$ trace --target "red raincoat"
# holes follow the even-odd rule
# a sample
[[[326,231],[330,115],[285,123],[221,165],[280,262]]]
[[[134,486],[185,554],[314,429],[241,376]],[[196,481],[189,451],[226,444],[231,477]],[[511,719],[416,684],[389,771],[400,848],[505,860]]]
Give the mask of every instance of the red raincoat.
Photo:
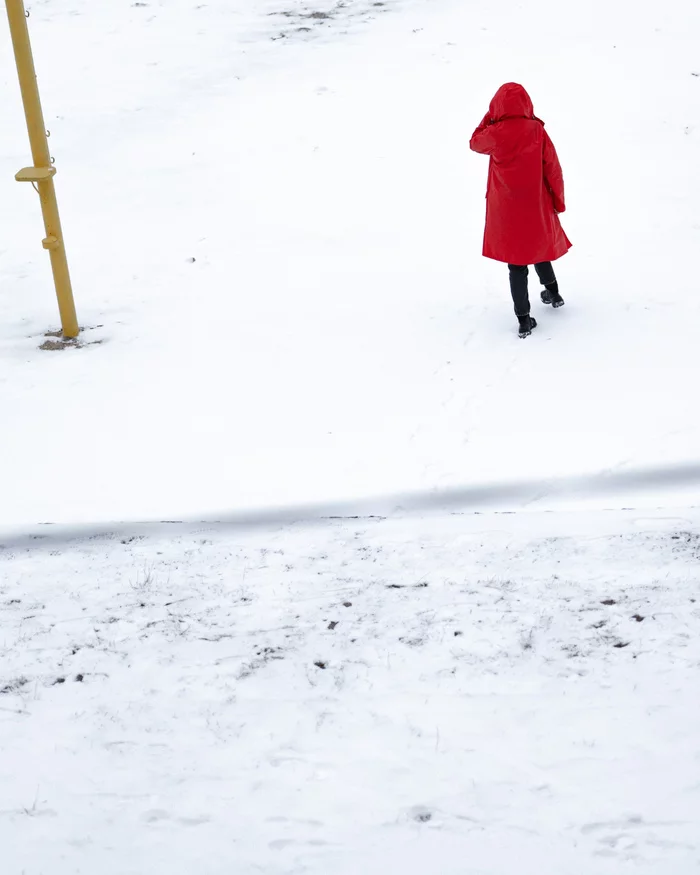
[[[535,117],[532,101],[523,86],[509,82],[500,88],[492,100],[489,111],[470,139],[471,150],[490,156],[487,192],[486,222],[483,251],[483,256],[511,264],[526,265],[555,260],[565,254],[571,246],[562,228],[557,214],[565,211],[564,187],[561,167],[554,146],[544,128],[544,123]]]

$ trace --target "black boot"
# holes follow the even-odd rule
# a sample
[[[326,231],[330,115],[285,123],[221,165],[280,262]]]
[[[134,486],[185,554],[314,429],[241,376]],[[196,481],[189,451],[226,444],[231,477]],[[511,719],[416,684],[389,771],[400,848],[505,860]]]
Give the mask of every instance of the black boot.
[[[519,337],[524,338],[530,335],[532,331],[537,325],[536,320],[528,314],[522,316],[518,316],[519,326]]]
[[[541,299],[544,304],[551,305],[555,308],[558,308],[564,305],[564,300],[559,293],[558,284],[556,281],[546,285],[545,290],[541,292]]]

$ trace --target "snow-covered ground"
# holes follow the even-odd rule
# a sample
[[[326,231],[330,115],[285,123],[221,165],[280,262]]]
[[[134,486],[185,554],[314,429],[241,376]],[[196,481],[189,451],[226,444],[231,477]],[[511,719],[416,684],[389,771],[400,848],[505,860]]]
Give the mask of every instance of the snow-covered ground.
[[[0,21],[0,870],[3,875],[255,875],[425,875],[620,875],[690,875],[700,870],[700,660],[697,355],[700,302],[693,259],[700,241],[700,6],[690,0],[629,4],[594,1],[575,11],[551,0],[385,0],[143,0],[33,0],[28,6],[84,345],[55,352],[39,348],[58,324],[37,199],[12,176],[30,161],[7,29]],[[559,150],[569,194],[565,226],[575,248],[556,266],[567,307],[555,313],[535,307],[540,326],[528,341],[517,340],[504,267],[480,259],[486,161],[468,152],[468,140],[498,84],[523,81]]]
[[[37,349],[58,319],[35,195],[12,178],[29,156],[6,26],[0,28],[2,250],[0,254],[0,406],[6,426],[0,429],[1,524],[208,516],[241,508],[454,486],[498,479],[544,477],[695,458],[700,441],[700,412],[695,402],[700,303],[693,260],[700,238],[700,62],[697,54],[700,8],[692,0],[624,5],[595,0],[577,13],[544,0],[535,3],[396,0],[377,7],[367,2],[172,2],[32,2],[30,19],[81,323],[90,347],[54,353]],[[563,159],[569,205],[565,226],[576,248],[557,266],[568,307],[554,314],[535,305],[541,328],[526,343],[517,340],[504,266],[481,259],[486,161],[468,150],[468,139],[499,83],[512,78],[527,85]]]
[[[146,875],[150,873],[225,875],[342,875],[437,872],[443,875],[618,875],[622,873],[690,875],[700,868],[700,696],[699,512],[471,515],[416,520],[347,520],[246,532],[211,525],[80,541],[19,545],[0,552],[0,606],[3,618],[0,699],[0,841],[5,875]]]

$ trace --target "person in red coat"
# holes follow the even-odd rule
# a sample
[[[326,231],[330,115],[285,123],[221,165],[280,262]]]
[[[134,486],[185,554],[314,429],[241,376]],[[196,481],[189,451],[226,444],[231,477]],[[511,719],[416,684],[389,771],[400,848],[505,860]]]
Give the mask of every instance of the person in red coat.
[[[571,245],[562,228],[558,215],[566,210],[562,170],[554,147],[542,123],[534,114],[533,104],[524,87],[516,83],[508,83],[501,86],[491,102],[488,112],[472,136],[469,146],[473,151],[490,156],[487,192],[486,222],[483,249],[483,256],[508,264],[511,290],[521,338],[529,335],[537,323],[530,315],[530,303],[528,295],[528,265],[534,265],[539,278],[545,288],[541,295],[543,303],[559,307],[564,305],[551,262],[566,254]]]

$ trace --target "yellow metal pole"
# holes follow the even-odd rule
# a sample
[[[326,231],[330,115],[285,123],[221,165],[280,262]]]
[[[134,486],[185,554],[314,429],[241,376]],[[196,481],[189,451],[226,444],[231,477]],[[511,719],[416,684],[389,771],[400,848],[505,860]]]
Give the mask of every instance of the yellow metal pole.
[[[69,338],[77,337],[79,332],[54,183],[55,169],[52,165],[29,36],[24,0],[6,0],[6,5],[34,166],[22,169],[16,176],[17,181],[26,181],[35,184],[39,192],[46,234],[42,244],[49,252],[61,319],[63,335]]]

